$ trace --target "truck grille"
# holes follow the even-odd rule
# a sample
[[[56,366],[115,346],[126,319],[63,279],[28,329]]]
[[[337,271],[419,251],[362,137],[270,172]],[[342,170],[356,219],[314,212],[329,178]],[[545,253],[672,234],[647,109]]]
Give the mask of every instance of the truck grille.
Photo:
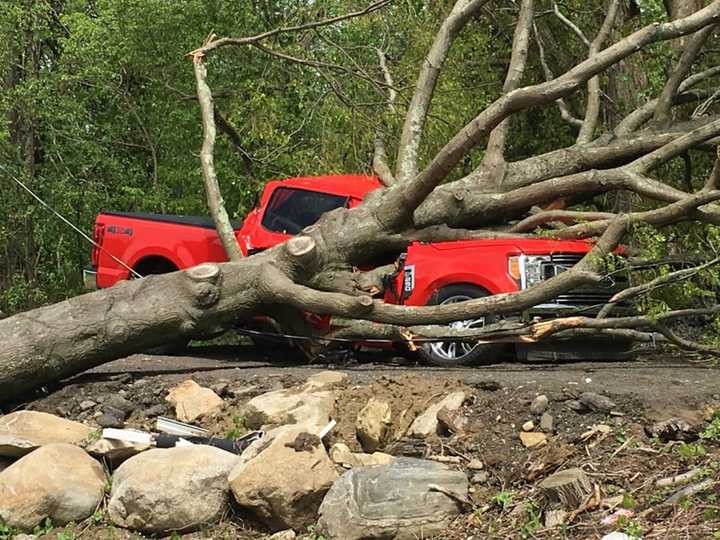
[[[598,285],[566,292],[549,301],[554,304],[577,307],[586,314],[599,310],[604,304],[608,302],[615,293],[627,287],[627,277],[621,274],[615,274]],[[542,268],[543,279],[549,279],[571,268],[583,258],[585,254],[568,253],[552,254],[550,261],[543,263]],[[619,302],[618,307],[630,307],[629,302]]]

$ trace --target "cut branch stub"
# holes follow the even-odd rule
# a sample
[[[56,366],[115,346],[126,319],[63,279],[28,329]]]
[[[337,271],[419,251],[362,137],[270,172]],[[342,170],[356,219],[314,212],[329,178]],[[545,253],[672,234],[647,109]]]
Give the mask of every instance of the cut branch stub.
[[[309,236],[297,236],[292,238],[285,243],[285,246],[289,254],[296,258],[305,260],[312,256],[315,250],[316,245],[314,240]]]
[[[592,492],[592,486],[586,474],[580,468],[573,468],[558,472],[548,477],[541,482],[539,486],[546,508],[553,507],[560,507],[565,510],[570,511],[574,510],[581,506]]]

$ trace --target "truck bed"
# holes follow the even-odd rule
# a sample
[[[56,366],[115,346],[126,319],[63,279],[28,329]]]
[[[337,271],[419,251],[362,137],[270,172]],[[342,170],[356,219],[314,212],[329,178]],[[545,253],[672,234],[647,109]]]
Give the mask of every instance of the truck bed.
[[[102,212],[103,215],[143,220],[168,223],[198,227],[210,229],[215,229],[215,225],[211,217],[207,216],[196,216],[178,215],[151,213],[133,212]],[[231,224],[234,229],[240,229],[242,223],[235,220],[231,220]]]

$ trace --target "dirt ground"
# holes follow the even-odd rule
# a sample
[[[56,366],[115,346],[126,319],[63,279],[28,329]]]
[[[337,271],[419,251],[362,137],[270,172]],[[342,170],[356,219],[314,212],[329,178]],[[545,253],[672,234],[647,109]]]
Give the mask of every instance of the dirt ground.
[[[710,363],[677,354],[652,354],[621,362],[524,363],[510,362],[475,368],[443,369],[417,365],[384,353],[370,352],[344,363],[303,365],[290,356],[282,366],[270,362],[248,346],[193,347],[181,356],[136,355],[93,369],[37,396],[33,401],[19,406],[92,423],[93,409],[79,407],[85,401],[101,403],[106,396],[119,393],[137,405],[127,425],[149,429],[158,414],[173,415],[163,398],[175,384],[190,378],[221,393],[227,406],[203,424],[221,436],[242,428],[242,406],[248,399],[267,391],[292,386],[321,370],[338,369],[350,376],[340,391],[335,416],[339,422],[330,439],[359,448],[354,436],[354,420],[371,395],[389,400],[395,410],[407,410],[405,419],[392,427],[401,435],[414,417],[430,403],[456,389],[465,389],[470,397],[462,411],[469,423],[462,433],[429,439],[423,442],[401,440],[385,449],[389,454],[425,457],[441,455],[459,458],[461,469],[474,459],[483,461],[483,470],[465,470],[472,479],[472,504],[447,532],[446,539],[523,538],[599,538],[615,529],[641,538],[720,538],[719,482],[693,497],[680,497],[678,504],[666,504],[667,499],[681,488],[706,480],[717,480],[720,469],[720,381],[720,369]],[[539,482],[558,468],[581,467],[589,475],[594,490],[584,506],[561,527],[546,529]],[[540,420],[530,412],[530,403],[538,394],[546,394],[557,433],[543,447],[525,449],[518,435],[524,422]],[[232,515],[220,525],[182,538],[264,538],[268,535],[244,516]],[[704,436],[693,442],[665,441],[646,435],[645,427],[672,417],[682,418]],[[48,532],[46,538],[135,538],[139,537],[109,526],[100,513],[93,523],[78,524],[67,537],[64,530]],[[582,392],[594,392],[609,397],[615,404],[611,412],[579,412],[571,406]],[[656,480],[697,469],[697,475],[690,483],[658,488]],[[622,508],[629,515],[610,525],[602,520]],[[304,538],[320,540],[311,530]]]

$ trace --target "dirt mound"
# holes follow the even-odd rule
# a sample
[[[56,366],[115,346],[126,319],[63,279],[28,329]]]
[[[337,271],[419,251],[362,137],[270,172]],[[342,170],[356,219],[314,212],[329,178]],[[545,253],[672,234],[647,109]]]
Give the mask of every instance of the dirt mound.
[[[442,377],[430,377],[418,374],[408,374],[396,376],[381,376],[367,386],[349,386],[339,392],[334,416],[338,421],[338,425],[334,431],[334,439],[347,445],[355,451],[361,451],[360,445],[356,437],[356,421],[358,414],[371,398],[385,401],[390,405],[392,412],[392,427],[393,439],[399,439],[406,433],[414,419],[435,401],[456,390],[465,390],[469,393],[473,390],[467,386],[458,378]]]

